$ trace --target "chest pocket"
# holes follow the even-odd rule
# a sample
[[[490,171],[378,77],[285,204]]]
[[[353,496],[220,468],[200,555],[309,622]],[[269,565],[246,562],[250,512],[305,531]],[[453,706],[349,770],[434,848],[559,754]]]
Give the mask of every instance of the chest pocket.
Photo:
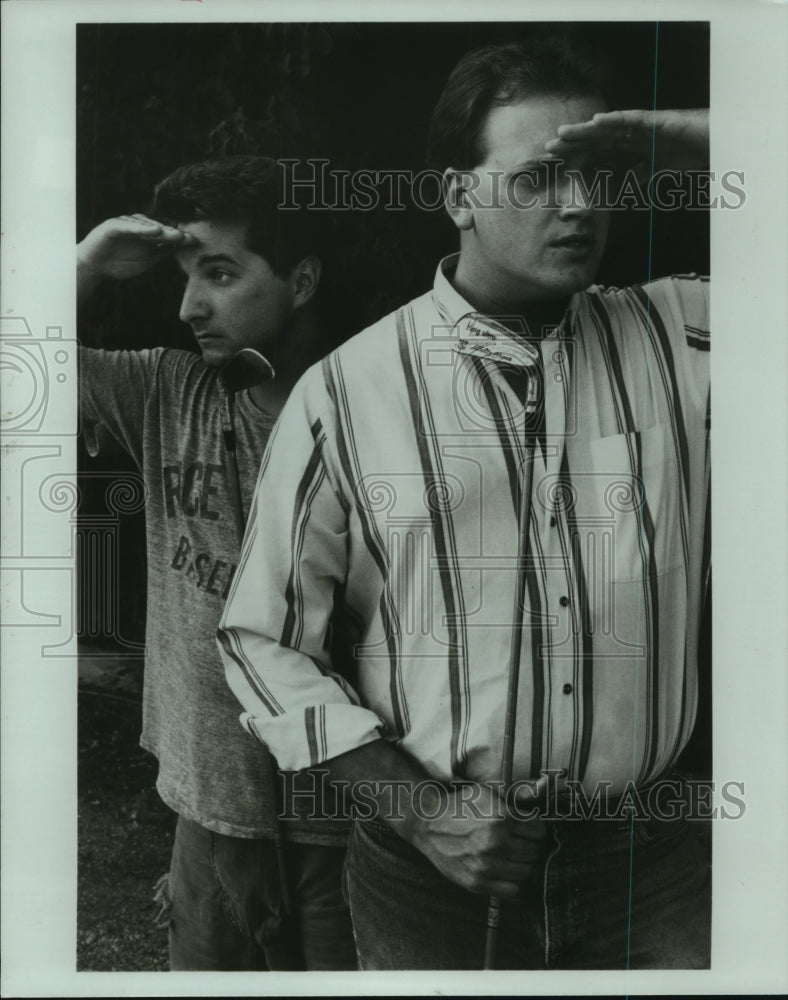
[[[648,576],[661,576],[683,565],[683,544],[680,523],[680,470],[670,425],[655,425],[645,430],[596,439],[591,442],[590,455],[593,468],[585,498],[593,507],[587,511],[601,536],[597,547],[606,566],[603,575],[616,582],[641,579]]]

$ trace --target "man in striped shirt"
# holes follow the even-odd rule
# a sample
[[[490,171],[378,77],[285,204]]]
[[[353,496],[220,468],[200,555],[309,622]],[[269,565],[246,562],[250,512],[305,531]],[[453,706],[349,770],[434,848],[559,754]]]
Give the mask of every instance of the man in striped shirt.
[[[229,682],[246,709],[241,721],[269,745],[283,769],[325,766],[354,793],[358,812],[345,869],[361,968],[480,968],[484,956],[487,894],[502,898],[497,964],[513,968],[702,967],[709,963],[709,870],[702,842],[681,813],[683,788],[665,783],[693,730],[697,699],[696,649],[708,568],[708,285],[694,275],[620,289],[592,285],[607,236],[607,214],[577,190],[611,148],[637,150],[655,141],[691,159],[705,156],[705,115],[695,112],[607,112],[592,68],[564,51],[510,45],[471,52],[455,69],[433,115],[430,158],[446,177],[447,209],[460,234],[460,253],[440,263],[432,290],[357,336],[307,373],[292,393],[265,456],[242,556],[218,636]],[[502,787],[505,719],[511,662],[518,664],[510,786]]]

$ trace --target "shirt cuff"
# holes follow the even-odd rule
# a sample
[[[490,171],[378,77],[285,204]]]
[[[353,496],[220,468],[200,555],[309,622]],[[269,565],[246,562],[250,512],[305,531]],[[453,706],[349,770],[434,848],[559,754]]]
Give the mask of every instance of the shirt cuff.
[[[274,717],[241,713],[240,720],[242,725],[269,748],[282,770],[298,770],[317,766],[326,761],[380,739],[384,732],[385,724],[373,711],[354,705],[329,703],[306,707],[301,713],[290,712]]]

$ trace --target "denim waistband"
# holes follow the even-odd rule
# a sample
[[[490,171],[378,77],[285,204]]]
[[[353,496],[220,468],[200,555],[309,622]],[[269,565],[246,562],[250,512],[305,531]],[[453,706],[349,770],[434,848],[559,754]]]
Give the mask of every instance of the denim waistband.
[[[697,810],[684,775],[673,773],[645,786],[633,786],[622,794],[611,796],[590,796],[574,791],[570,794],[559,793],[548,797],[540,805],[539,813],[543,819],[567,835],[604,837],[619,834],[628,834],[638,825],[667,826],[682,825],[689,819],[702,817],[694,815]]]

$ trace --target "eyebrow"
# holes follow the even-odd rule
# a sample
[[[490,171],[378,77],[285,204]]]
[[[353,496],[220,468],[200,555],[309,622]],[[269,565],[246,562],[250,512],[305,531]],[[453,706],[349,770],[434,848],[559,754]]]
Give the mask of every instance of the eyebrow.
[[[209,265],[221,263],[228,263],[239,268],[242,266],[237,259],[228,254],[220,253],[214,254],[202,254],[196,258],[196,267],[201,268]],[[185,270],[176,252],[175,259],[177,264],[181,271]]]
[[[197,258],[197,266],[203,266],[216,263],[227,262],[236,266],[240,266],[239,262],[229,254],[218,253],[216,254],[208,254],[202,255]]]
[[[554,162],[568,169],[573,169],[577,163],[595,162],[589,150],[576,150],[560,156],[552,155],[546,152],[544,156],[537,159],[522,162],[513,167],[509,173],[514,174],[532,170],[543,170],[546,163]]]

